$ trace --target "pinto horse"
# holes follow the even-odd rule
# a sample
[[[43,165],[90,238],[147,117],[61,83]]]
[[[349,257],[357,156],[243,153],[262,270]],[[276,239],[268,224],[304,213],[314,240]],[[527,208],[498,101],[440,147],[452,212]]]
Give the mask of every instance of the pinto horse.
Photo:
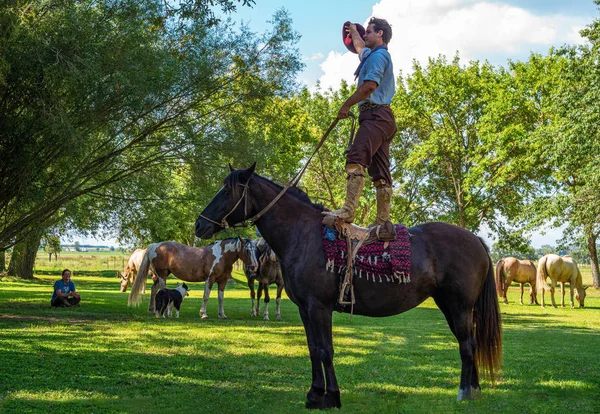
[[[270,301],[269,291],[269,287],[272,283],[277,285],[276,302],[276,320],[281,320],[280,309],[281,296],[284,284],[280,263],[276,255],[264,240],[262,238],[251,241],[256,245],[259,252],[258,266],[258,270],[253,272],[249,266],[244,265],[244,271],[248,281],[252,303],[252,309],[251,316],[260,316],[260,300],[263,289],[265,293],[264,303],[265,305],[263,319],[269,321],[269,313],[268,309]],[[256,279],[258,282],[258,290],[255,296],[254,283]],[[255,305],[255,298],[256,296],[256,308]]]
[[[569,256],[565,256],[561,257],[554,254],[549,254],[539,259],[537,274],[537,283],[538,289],[541,293],[541,306],[545,308],[545,290],[550,290],[552,306],[556,308],[555,297],[555,288],[557,283],[561,283],[561,293],[562,295],[561,306],[565,307],[564,301],[565,295],[565,283],[569,281],[570,289],[570,306],[574,309],[574,291],[576,288],[575,296],[579,303],[579,307],[583,308],[587,287],[583,287],[581,274],[577,265],[573,259]],[[549,276],[551,280],[551,286],[546,285],[546,280]]]
[[[341,407],[340,392],[333,364],[332,314],[338,302],[340,281],[339,275],[327,270],[322,237],[322,206],[313,204],[305,193],[294,187],[282,192],[282,187],[269,180],[254,173],[255,163],[249,169],[232,171],[225,179],[222,187],[198,217],[195,230],[198,238],[208,238],[226,227],[248,220],[254,221],[262,236],[280,258],[287,295],[298,307],[304,325],[312,367],[312,384],[307,394],[306,407],[313,409]],[[445,223],[429,223],[410,228],[411,284],[387,283],[373,283],[363,278],[354,279],[355,295],[354,313],[374,317],[397,315],[415,307],[431,296],[443,313],[452,332],[458,341],[462,364],[458,400],[476,398],[480,393],[478,365],[487,370],[494,382],[494,371],[499,368],[502,352],[501,319],[495,285],[493,267],[488,250],[483,241],[465,229]]]
[[[186,282],[201,282],[206,281],[203,298],[203,304],[200,310],[200,315],[202,319],[208,318],[206,311],[207,304],[214,282],[218,285],[219,316],[222,320],[227,318],[223,309],[224,289],[233,269],[233,265],[239,258],[252,269],[258,268],[256,249],[249,239],[237,238],[230,238],[214,242],[210,245],[201,248],[191,247],[174,241],[154,243],[148,246],[137,276],[131,289],[128,301],[129,305],[138,305],[141,301],[141,291],[146,282],[146,276],[150,268],[159,281],[152,286],[149,311],[153,312],[156,293],[162,288],[166,286],[166,279],[171,272],[175,277]]]
[[[136,249],[132,254],[128,260],[125,270],[122,272],[117,272],[121,279],[120,292],[126,292],[127,289],[134,281],[146,251],[146,249]]]
[[[520,260],[513,257],[506,257],[498,261],[496,265],[496,286],[498,290],[498,295],[502,297],[505,304],[508,304],[507,292],[512,282],[516,282],[520,284],[520,304],[523,305],[524,284],[529,282],[530,288],[530,304],[538,304],[537,298],[536,279],[536,268],[534,263],[530,260]]]

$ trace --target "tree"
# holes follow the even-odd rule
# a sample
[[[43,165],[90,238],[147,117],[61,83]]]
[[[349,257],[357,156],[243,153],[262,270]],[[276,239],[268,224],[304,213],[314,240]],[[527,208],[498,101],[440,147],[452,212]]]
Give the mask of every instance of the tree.
[[[415,62],[413,74],[399,80],[394,106],[406,158],[398,160],[402,187],[412,186],[415,190],[405,193],[412,198],[407,205],[422,220],[440,220],[450,222],[476,232],[484,222],[502,238],[511,236],[505,229],[505,220],[515,220],[535,190],[534,183],[546,173],[538,167],[539,147],[531,133],[543,119],[532,98],[537,91],[524,91],[519,84],[520,67],[514,66],[509,70],[497,69],[486,63],[472,62],[467,66],[461,66],[458,55],[449,63],[442,57],[430,59],[426,68]]]
[[[552,94],[552,121],[542,126],[539,133],[552,137],[542,149],[549,155],[548,164],[552,167],[553,190],[540,197],[533,206],[533,211],[538,220],[551,218],[555,227],[568,223],[564,244],[578,244],[581,240],[585,241],[589,254],[594,287],[600,287],[600,281],[597,248],[597,241],[600,234],[600,173],[597,167],[600,154],[600,133],[597,128],[600,118],[597,105],[600,94],[599,74],[600,64],[600,20],[595,19],[593,23],[581,32],[591,43],[580,46],[565,46],[556,53],[560,60],[558,82]],[[600,1],[596,0],[596,4],[600,6]]]
[[[62,250],[60,242],[60,237],[55,234],[49,234],[44,237],[45,246],[44,247],[45,252],[48,253],[49,260],[50,262],[53,254],[56,262],[58,253]]]
[[[222,120],[235,108],[252,108],[269,97],[284,93],[295,85],[290,80],[301,65],[295,49],[291,45],[297,40],[286,12],[278,12],[273,19],[273,31],[258,37],[244,28],[237,32],[214,18],[208,5],[220,5],[227,13],[236,7],[232,1],[198,2],[184,1],[175,9],[161,1],[139,2],[131,0],[99,2],[90,0],[76,3],[62,2],[29,3],[15,1],[0,11],[1,33],[0,83],[4,85],[0,109],[0,149],[3,160],[0,169],[0,248],[4,249],[23,239],[36,228],[49,226],[54,216],[75,199],[94,193],[106,194],[105,189],[148,171],[165,170],[202,151],[204,166],[210,165],[211,145],[220,141]]]

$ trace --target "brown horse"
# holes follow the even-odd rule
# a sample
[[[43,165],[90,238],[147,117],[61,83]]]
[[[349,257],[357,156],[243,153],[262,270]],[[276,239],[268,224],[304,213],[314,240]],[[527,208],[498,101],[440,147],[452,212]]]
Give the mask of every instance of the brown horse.
[[[537,281],[538,291],[541,291],[541,306],[545,307],[544,295],[546,290],[550,290],[552,306],[557,307],[554,296],[556,284],[560,282],[562,298],[560,306],[564,307],[565,289],[565,283],[569,281],[570,289],[570,306],[574,309],[574,291],[576,288],[575,296],[579,303],[579,307],[583,308],[587,287],[583,287],[581,274],[577,265],[573,259],[569,256],[565,256],[561,257],[554,254],[550,254],[539,258],[537,274]],[[549,276],[551,280],[551,286],[546,285],[546,280]]]
[[[321,409],[341,407],[340,392],[334,368],[334,352],[332,332],[332,313],[338,306],[340,275],[327,269],[322,236],[322,206],[313,204],[305,193],[293,186],[284,192],[282,187],[269,180],[254,173],[255,164],[248,169],[232,171],[224,181],[224,185],[202,212],[196,222],[196,236],[207,239],[224,228],[249,219],[255,223],[262,236],[280,258],[287,296],[298,306],[305,330],[312,368],[312,383],[306,399],[306,408]],[[493,266],[485,243],[472,233],[462,228],[444,223],[427,223],[408,229],[410,236],[410,283],[396,283],[393,276],[376,283],[365,278],[356,278],[354,282],[355,302],[353,309],[354,314],[376,317],[396,315],[416,307],[431,296],[444,315],[451,330],[458,342],[462,366],[457,400],[476,398],[480,393],[479,368],[486,369],[494,382],[494,371],[499,367],[502,352],[501,319],[495,285]],[[345,306],[341,311],[350,312],[350,306]]]
[[[132,284],[137,274],[146,251],[146,249],[136,249],[132,254],[129,259],[124,271],[118,273],[121,279],[120,292],[126,292],[127,288]]]
[[[496,286],[498,290],[498,295],[502,297],[505,304],[508,304],[507,293],[508,289],[512,282],[516,282],[520,284],[520,304],[523,305],[524,283],[530,283],[530,304],[538,304],[537,298],[536,281],[536,268],[534,263],[530,260],[520,260],[513,257],[506,257],[498,261],[496,265]]]
[[[171,273],[176,277],[187,282],[202,282],[206,280],[202,306],[200,310],[200,316],[204,319],[208,318],[206,311],[206,307],[214,282],[218,284],[219,315],[220,319],[227,319],[223,309],[224,289],[233,269],[233,265],[239,258],[247,265],[254,269],[258,268],[256,249],[249,239],[231,238],[214,242],[213,244],[200,248],[192,247],[172,241],[168,242],[161,242],[149,245],[129,295],[129,305],[136,305],[140,304],[142,286],[145,285],[148,268],[158,277],[158,283],[154,283],[151,292],[149,311],[154,312],[154,300],[157,291],[166,286],[166,278]]]
[[[244,265],[244,271],[248,281],[252,303],[252,311],[251,316],[260,316],[260,300],[263,289],[265,293],[264,304],[265,302],[264,320],[269,320],[269,314],[268,310],[270,299],[268,288],[271,284],[277,284],[276,305],[276,320],[281,320],[280,311],[281,294],[284,287],[284,283],[280,263],[276,255],[264,240],[262,238],[251,241],[256,245],[259,252],[259,258],[258,260],[259,266],[257,271],[253,272],[248,266]],[[256,308],[255,305],[255,298],[254,281],[258,279],[258,290],[256,296]]]

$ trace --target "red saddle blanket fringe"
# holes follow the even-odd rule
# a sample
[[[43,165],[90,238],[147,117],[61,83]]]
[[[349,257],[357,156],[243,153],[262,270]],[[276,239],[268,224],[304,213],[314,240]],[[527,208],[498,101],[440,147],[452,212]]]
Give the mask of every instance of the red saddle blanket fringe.
[[[360,278],[364,277],[375,282],[387,282],[410,283],[410,240],[407,228],[402,225],[395,225],[397,237],[395,241],[388,242],[388,246],[384,248],[384,242],[377,242],[360,247],[354,259],[353,274]],[[347,242],[339,239],[329,240],[325,238],[326,226],[322,226],[322,238],[327,270],[340,273],[345,272],[348,252]]]

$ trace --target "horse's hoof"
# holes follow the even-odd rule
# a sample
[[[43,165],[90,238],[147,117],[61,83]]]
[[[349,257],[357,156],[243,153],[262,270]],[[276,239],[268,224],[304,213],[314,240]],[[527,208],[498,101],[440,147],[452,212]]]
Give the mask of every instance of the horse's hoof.
[[[276,318],[277,321],[281,321],[282,319],[280,315],[277,315]]]
[[[323,408],[327,409],[330,408],[341,408],[341,404],[340,393],[339,391],[335,392],[327,392],[325,395],[323,403]]]
[[[268,315],[266,315],[262,318],[264,319],[262,320],[269,321],[269,319]]]
[[[201,317],[201,319],[208,319],[208,315],[206,314],[202,314]]]
[[[305,407],[308,409],[324,409],[324,400],[325,392],[320,390],[316,390],[311,388],[307,394],[307,398]]]
[[[219,318],[222,319],[227,319],[227,316],[223,314],[224,315],[220,315]]]

